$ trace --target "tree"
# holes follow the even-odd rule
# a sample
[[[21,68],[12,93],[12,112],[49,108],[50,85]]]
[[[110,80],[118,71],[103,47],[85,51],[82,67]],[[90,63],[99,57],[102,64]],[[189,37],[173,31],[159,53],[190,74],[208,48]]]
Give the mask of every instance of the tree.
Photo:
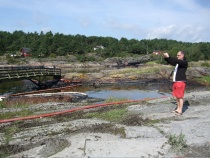
[[[102,58],[116,57],[120,57],[138,55],[143,55],[149,53],[151,53],[155,50],[168,51],[170,55],[175,56],[179,50],[183,50],[187,53],[187,57],[190,61],[205,60],[210,60],[210,43],[208,42],[193,43],[176,41],[177,40],[157,39],[151,39],[153,40],[144,39],[140,40],[134,39],[129,40],[123,37],[119,40],[115,38],[111,37],[101,37],[93,36],[87,37],[83,35],[65,35],[61,33],[56,33],[54,34],[50,31],[46,33],[42,32],[38,33],[37,32],[31,33],[30,32],[26,33],[22,31],[15,31],[11,33],[3,31],[0,31],[0,55],[3,55],[7,52],[15,52],[20,50],[20,48],[25,47],[32,49],[32,57],[37,57],[41,54],[48,56],[51,54],[55,54],[58,56],[64,56],[68,54],[76,55],[78,57],[82,60],[92,60],[94,59],[88,58],[88,54],[95,53]],[[102,46],[105,48],[95,51],[93,50],[97,46]],[[84,59],[85,55],[87,58]]]

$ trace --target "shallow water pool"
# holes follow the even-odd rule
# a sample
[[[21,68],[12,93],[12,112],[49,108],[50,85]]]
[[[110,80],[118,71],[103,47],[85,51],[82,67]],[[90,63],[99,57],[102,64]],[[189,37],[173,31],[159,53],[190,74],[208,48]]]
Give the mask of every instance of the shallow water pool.
[[[134,89],[132,90],[107,90],[93,91],[89,91],[85,92],[89,97],[105,99],[114,98],[121,99],[138,100],[146,98],[158,98],[167,96],[171,96],[170,95],[169,93],[158,92],[158,90],[142,90]]]

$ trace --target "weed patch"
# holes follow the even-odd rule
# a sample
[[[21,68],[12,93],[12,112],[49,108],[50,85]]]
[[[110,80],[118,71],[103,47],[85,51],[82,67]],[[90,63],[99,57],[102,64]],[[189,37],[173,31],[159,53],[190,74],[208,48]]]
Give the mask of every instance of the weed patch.
[[[121,120],[120,123],[125,125],[132,126],[140,126],[147,125],[151,125],[155,123],[157,123],[160,121],[158,120],[151,120],[147,118],[143,118],[142,116],[138,114],[134,114],[130,115],[128,114],[126,117],[122,118],[122,122]]]
[[[20,130],[17,125],[13,125],[5,129],[4,130],[4,144],[9,144],[10,140],[11,141],[14,134],[20,131]]]
[[[186,140],[184,139],[185,135],[184,136],[182,133],[180,134],[177,136],[174,134],[175,135],[170,135],[168,141],[168,143],[173,147],[171,148],[178,150],[176,151],[180,151],[187,147]]]
[[[3,112],[0,116],[0,119],[8,119],[17,117],[21,117],[28,116],[33,114],[34,113],[29,110],[25,109],[21,111],[10,112],[4,113]]]
[[[97,132],[104,133],[110,133],[115,135],[119,135],[123,138],[127,137],[126,136],[126,133],[124,127],[117,127],[113,124],[107,123],[103,123],[99,125],[94,125],[89,128],[89,131],[92,132],[99,133]]]
[[[108,111],[107,111],[103,113],[96,112],[90,113],[85,114],[84,116],[90,118],[98,118],[103,119],[108,121],[112,121],[116,122],[122,119],[127,111],[124,107],[123,109],[116,109]]]
[[[196,81],[203,84],[208,85],[210,86],[210,76],[203,76],[199,78],[194,79],[196,80]]]
[[[147,73],[155,73],[159,72],[159,67],[153,66],[155,67],[151,66],[153,67],[149,66],[151,67],[143,67],[140,69],[126,68],[117,70],[117,72],[115,71],[113,71],[109,74],[112,75],[116,75],[116,74],[120,76],[120,75],[125,74],[123,75],[128,74],[132,74],[139,75]]]
[[[6,105],[4,101],[0,101],[0,110],[2,108],[6,108]]]
[[[210,67],[210,62],[205,62],[201,63],[201,66],[204,67]]]

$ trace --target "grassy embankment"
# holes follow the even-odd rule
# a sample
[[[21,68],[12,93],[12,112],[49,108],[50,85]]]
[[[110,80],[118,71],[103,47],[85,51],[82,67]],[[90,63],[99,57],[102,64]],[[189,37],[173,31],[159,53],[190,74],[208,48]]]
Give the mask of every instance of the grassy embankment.
[[[190,62],[189,65],[190,68],[199,67],[205,67],[203,68],[208,67],[209,69],[210,65],[210,61],[200,61],[198,62]],[[201,76],[203,77],[199,77],[192,79],[197,82],[205,85],[210,86],[210,76]]]

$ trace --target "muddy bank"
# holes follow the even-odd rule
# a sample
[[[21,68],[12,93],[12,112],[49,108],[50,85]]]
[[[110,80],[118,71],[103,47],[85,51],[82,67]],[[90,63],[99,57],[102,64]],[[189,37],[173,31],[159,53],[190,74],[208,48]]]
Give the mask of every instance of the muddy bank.
[[[65,62],[61,64],[59,63],[60,59],[53,61],[47,61],[49,60],[44,58],[42,62],[34,60],[29,60],[26,65],[31,66],[43,66],[49,68],[55,67],[62,69],[62,76],[66,79],[70,80],[70,81],[74,80],[78,80],[88,84],[101,84],[123,82],[139,82],[143,81],[144,82],[152,80],[162,80],[160,79],[166,80],[171,79],[170,75],[174,67],[169,65],[159,64],[152,62],[148,62],[151,61],[150,56],[147,55],[145,56],[125,58],[109,58],[103,61],[99,62],[73,62],[71,63]],[[203,67],[200,65],[204,62],[198,62],[196,63],[190,62],[187,72],[187,77],[189,81],[205,76],[210,76],[210,67]],[[16,65],[0,65],[3,66],[18,66]]]
[[[210,135],[209,131],[210,127],[210,104],[209,91],[195,92],[187,93],[185,97],[184,112],[182,116],[177,116],[171,112],[176,106],[173,98],[169,97],[153,100],[144,101],[133,104],[118,105],[88,110],[62,115],[55,117],[43,118],[32,120],[8,123],[0,124],[1,157],[72,157],[125,157],[138,157],[142,156],[149,157],[175,157],[179,156],[188,157],[210,157]],[[81,107],[84,104],[68,103],[55,103],[48,103],[32,105],[32,110],[51,109],[55,106],[57,111],[58,106],[65,108]],[[113,119],[113,115],[115,116],[119,115],[118,118]],[[183,138],[183,140],[179,139],[179,136]]]
[[[103,69],[96,72],[90,72],[89,74],[88,70],[83,72],[66,72],[64,76],[65,79],[68,79],[72,81],[74,80],[78,80],[85,84],[95,85],[104,84],[116,83],[123,82],[128,82],[126,83],[133,82],[145,83],[150,82],[164,82],[171,81],[172,79],[171,72],[173,71],[174,67],[168,65],[164,65],[155,64],[151,65],[147,65],[136,67],[128,67],[116,69],[112,69],[106,70]],[[200,78],[204,76],[210,76],[210,68],[208,67],[189,67],[187,71],[187,76],[188,82],[195,83],[195,78]]]

